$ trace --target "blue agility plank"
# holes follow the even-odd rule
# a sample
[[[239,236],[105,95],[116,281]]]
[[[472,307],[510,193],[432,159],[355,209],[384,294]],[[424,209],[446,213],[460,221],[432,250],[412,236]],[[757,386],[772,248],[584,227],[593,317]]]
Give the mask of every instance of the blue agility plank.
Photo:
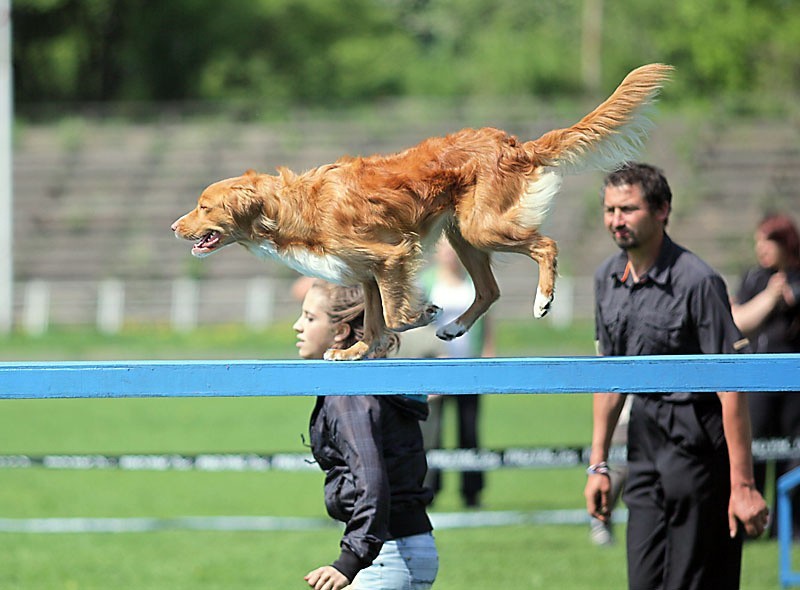
[[[800,391],[800,355],[796,354],[742,355],[695,355],[620,357],[562,357],[463,359],[397,359],[348,362],[304,361],[135,361],[79,362],[0,362],[0,399],[63,398],[196,397],[397,394],[437,394],[589,393],[599,391],[626,393],[631,392]]]

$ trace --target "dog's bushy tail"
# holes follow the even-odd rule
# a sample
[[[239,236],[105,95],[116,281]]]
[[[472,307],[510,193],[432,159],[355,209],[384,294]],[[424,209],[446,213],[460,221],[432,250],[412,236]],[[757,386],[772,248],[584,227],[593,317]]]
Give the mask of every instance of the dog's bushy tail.
[[[559,175],[576,173],[588,170],[611,170],[626,161],[635,158],[652,124],[646,113],[647,107],[652,103],[673,70],[672,66],[661,64],[648,64],[630,72],[610,97],[576,124],[568,128],[553,130],[526,144],[536,164],[553,167]]]

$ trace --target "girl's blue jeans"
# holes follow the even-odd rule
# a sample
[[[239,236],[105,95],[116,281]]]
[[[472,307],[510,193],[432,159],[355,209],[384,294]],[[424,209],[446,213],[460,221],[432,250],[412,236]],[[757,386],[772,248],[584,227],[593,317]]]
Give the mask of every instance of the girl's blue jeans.
[[[379,554],[371,566],[359,572],[347,590],[426,590],[432,587],[439,568],[438,554],[432,533],[424,533],[385,542]]]

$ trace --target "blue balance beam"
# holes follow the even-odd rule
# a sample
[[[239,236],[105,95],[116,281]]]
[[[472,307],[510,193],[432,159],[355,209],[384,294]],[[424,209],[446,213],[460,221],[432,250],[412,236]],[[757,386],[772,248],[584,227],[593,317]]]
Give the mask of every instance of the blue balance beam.
[[[619,357],[561,357],[462,359],[395,359],[352,362],[302,361],[135,361],[77,362],[0,362],[0,399],[281,396],[392,394],[478,394],[632,392],[800,391],[800,354],[741,355],[694,355]]]

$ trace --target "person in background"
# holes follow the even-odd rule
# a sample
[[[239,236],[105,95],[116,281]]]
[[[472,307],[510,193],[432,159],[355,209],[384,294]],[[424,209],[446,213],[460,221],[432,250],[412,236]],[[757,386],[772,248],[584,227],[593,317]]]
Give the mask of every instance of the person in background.
[[[379,588],[390,590],[423,590],[431,587],[438,573],[438,555],[426,509],[433,496],[423,485],[427,467],[420,426],[427,414],[426,396],[370,395],[364,396],[318,396],[311,416],[309,429],[312,455],[325,473],[325,503],[329,515],[345,524],[338,558],[331,564],[314,569],[303,578],[316,590],[373,590]],[[364,313],[363,293],[360,287],[342,287],[315,280],[306,291],[300,316],[294,324],[299,356],[304,359],[322,359],[327,348],[346,348],[362,337]],[[396,334],[386,334],[386,348],[375,351],[373,357],[382,357],[400,344]]]
[[[769,214],[759,223],[755,231],[754,242],[757,264],[746,271],[732,304],[733,317],[740,330],[749,338],[755,353],[800,353],[800,236],[797,227],[787,214]],[[752,392],[749,399],[753,436],[757,438],[789,437],[793,439],[800,437],[800,399],[796,392]],[[755,465],[755,480],[757,489],[764,495],[766,485],[767,465],[763,462]],[[793,532],[800,533],[800,495],[795,494],[792,501]],[[775,462],[774,479],[800,464],[799,460]],[[769,532],[770,536],[777,536],[777,512],[774,513]]]
[[[659,394],[633,394],[627,442],[628,476],[623,496],[629,512],[626,543],[629,589],[634,590],[665,588],[725,590],[739,588],[743,532],[754,537],[765,531],[769,509],[754,484],[749,414],[746,395],[740,392],[690,393],[664,391]],[[595,273],[595,318],[599,354],[610,356],[733,353],[748,348],[733,320],[724,280],[703,261],[671,240],[666,231],[673,195],[661,170],[646,164],[628,163],[605,178],[602,191],[603,221],[620,251],[604,261]],[[611,514],[608,454],[611,438],[626,396],[613,393],[595,393],[593,401],[593,432],[585,495],[589,515],[607,521]]]
[[[430,302],[443,309],[435,321],[436,327],[444,326],[454,320],[470,306],[474,299],[474,288],[470,279],[453,248],[445,238],[438,243],[435,255],[435,264],[422,275],[423,290],[428,294]],[[478,394],[466,393],[452,396],[434,395],[429,396],[430,416],[422,428],[426,449],[437,449],[442,447],[442,424],[445,404],[452,404],[456,410],[458,426],[458,448],[463,449],[479,449],[479,420],[480,398]],[[489,316],[483,316],[464,336],[441,343],[441,356],[448,358],[467,358],[493,355]],[[484,472],[477,470],[461,472],[460,494],[465,506],[469,508],[479,508],[481,503],[480,495],[484,487]],[[442,489],[442,475],[440,469],[430,469],[426,478],[426,484],[437,495]]]

